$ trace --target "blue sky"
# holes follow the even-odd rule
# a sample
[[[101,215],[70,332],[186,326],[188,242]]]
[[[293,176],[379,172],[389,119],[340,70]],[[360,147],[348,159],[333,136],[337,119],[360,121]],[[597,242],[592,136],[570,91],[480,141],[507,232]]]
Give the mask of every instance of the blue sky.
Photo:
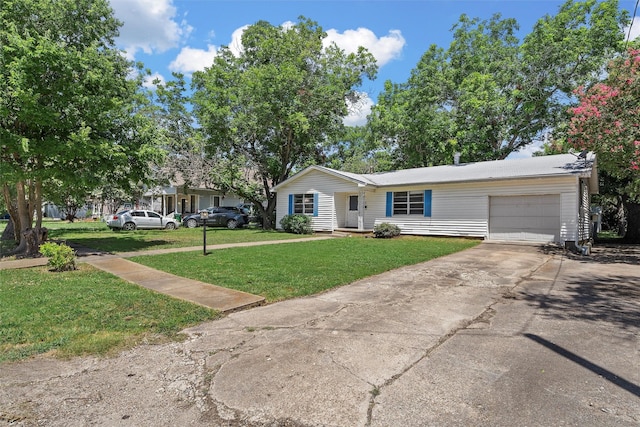
[[[171,79],[171,71],[181,72],[188,76],[210,64],[221,45],[233,46],[241,35],[243,27],[264,19],[276,26],[299,19],[300,14],[315,21],[328,33],[328,38],[347,51],[354,50],[360,45],[367,47],[378,59],[379,71],[376,81],[366,81],[360,89],[365,94],[363,108],[348,119],[346,124],[362,124],[387,79],[398,83],[406,81],[421,56],[432,43],[446,48],[451,40],[451,28],[462,14],[485,19],[498,12],[504,17],[516,18],[520,25],[521,37],[527,34],[538,19],[546,14],[555,14],[563,1],[555,0],[510,0],[494,1],[482,0],[468,1],[446,0],[299,0],[257,1],[243,0],[109,0],[117,16],[124,23],[117,43],[131,59],[143,62],[155,76],[165,81]],[[620,0],[620,7],[632,14],[637,0]],[[636,18],[632,27],[631,39],[640,35],[640,19]]]

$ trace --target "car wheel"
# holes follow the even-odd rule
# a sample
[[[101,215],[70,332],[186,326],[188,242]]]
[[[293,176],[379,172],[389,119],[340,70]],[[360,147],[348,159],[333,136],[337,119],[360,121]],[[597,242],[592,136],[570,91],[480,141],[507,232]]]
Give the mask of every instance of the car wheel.
[[[187,220],[186,225],[189,228],[196,228],[197,226],[197,222],[194,218]]]
[[[132,231],[136,229],[136,225],[132,222],[128,222],[123,225],[122,229],[126,231]]]
[[[172,230],[176,229],[176,227],[175,223],[171,222],[170,222],[166,224],[165,228],[168,230]]]
[[[234,219],[230,219],[227,223],[227,228],[230,229],[236,229],[238,226],[238,221]]]

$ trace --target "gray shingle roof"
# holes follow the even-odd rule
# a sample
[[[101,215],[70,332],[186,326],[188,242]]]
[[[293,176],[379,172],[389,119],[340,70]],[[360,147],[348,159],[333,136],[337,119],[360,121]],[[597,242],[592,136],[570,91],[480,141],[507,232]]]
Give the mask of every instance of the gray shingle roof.
[[[592,153],[587,153],[585,158],[580,158],[574,154],[564,154],[517,159],[489,161],[419,168],[369,174],[359,174],[337,170],[319,166],[311,166],[299,173],[274,187],[271,191],[276,191],[281,187],[313,170],[321,171],[353,182],[359,185],[379,187],[424,184],[448,183],[499,180],[559,176],[577,176],[585,178],[591,178],[596,156]]]
[[[419,168],[369,174],[359,174],[341,171],[319,166],[312,166],[274,187],[273,191],[290,181],[298,178],[313,170],[319,170],[354,182],[365,186],[369,185],[377,187],[423,184],[466,182],[524,178],[559,176],[569,176],[590,177],[595,161],[594,153],[588,153],[585,158],[580,158],[574,154],[565,154],[516,159],[479,162]]]
[[[381,173],[360,175],[362,180],[377,186],[387,186],[434,183],[462,182],[549,176],[576,175],[589,178],[596,157],[590,152],[584,160],[572,154],[567,154],[516,159],[491,161],[410,169]]]

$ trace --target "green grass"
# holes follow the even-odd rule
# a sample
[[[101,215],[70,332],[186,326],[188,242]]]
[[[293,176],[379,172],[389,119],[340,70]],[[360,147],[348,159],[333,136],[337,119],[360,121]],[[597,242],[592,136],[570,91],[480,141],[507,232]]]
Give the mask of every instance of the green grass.
[[[108,354],[143,341],[157,342],[177,338],[179,331],[188,326],[220,316],[215,311],[186,302],[174,299],[125,282],[109,274],[101,272],[87,265],[81,265],[80,270],[62,273],[49,272],[45,267],[15,270],[0,270],[0,362],[20,359],[38,354],[48,353],[63,357],[87,354]]]
[[[49,238],[57,241],[74,242],[87,247],[108,252],[131,252],[156,249],[202,246],[203,242],[203,231],[202,227],[191,229],[182,227],[176,230],[136,230],[132,232],[112,231],[102,221],[79,221],[73,222],[48,220],[43,222],[43,226],[49,229]],[[275,231],[268,231],[256,228],[246,228],[234,230],[207,227],[207,245],[274,240],[296,239],[310,236],[305,236]],[[7,247],[3,247],[0,253],[7,253],[14,246],[12,241]]]
[[[190,229],[182,227],[176,230],[136,230],[132,232],[120,231],[113,231],[107,228],[105,224],[100,222],[71,223],[66,227],[50,228],[49,235],[50,239],[74,242],[90,248],[111,252],[124,252],[196,246],[203,246],[203,228]],[[251,228],[233,230],[207,227],[207,245],[274,240],[294,239],[307,236],[303,236],[280,232]]]
[[[262,296],[270,302],[318,293],[359,279],[406,265],[410,265],[455,252],[477,245],[478,241],[462,239],[417,237],[404,237],[393,239],[343,238],[278,245],[236,248],[212,251],[207,256],[196,252],[180,253],[152,256],[138,256],[130,259],[136,262],[181,276]]]

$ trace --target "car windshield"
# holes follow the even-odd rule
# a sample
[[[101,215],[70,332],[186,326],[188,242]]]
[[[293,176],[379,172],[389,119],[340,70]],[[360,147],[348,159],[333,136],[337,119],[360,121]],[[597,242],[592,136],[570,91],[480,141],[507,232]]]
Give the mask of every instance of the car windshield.
[[[122,215],[129,212],[129,210],[124,210],[119,212],[115,215]]]

